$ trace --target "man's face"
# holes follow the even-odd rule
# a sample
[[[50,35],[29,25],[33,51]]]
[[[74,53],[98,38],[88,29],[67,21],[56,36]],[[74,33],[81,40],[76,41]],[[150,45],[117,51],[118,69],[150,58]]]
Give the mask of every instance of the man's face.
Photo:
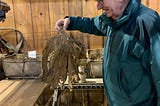
[[[122,3],[125,3],[121,1],[123,0],[97,0],[97,8],[98,10],[102,9],[106,14],[107,16],[112,18],[116,20],[119,16],[120,18],[121,13],[122,15],[123,9],[122,11],[124,4]]]

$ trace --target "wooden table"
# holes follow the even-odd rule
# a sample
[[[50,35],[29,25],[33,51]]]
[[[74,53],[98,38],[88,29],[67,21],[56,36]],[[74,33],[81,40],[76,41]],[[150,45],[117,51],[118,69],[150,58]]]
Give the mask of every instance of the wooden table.
[[[22,80],[1,80],[0,83],[0,106],[33,106],[36,101],[40,95],[43,91],[46,86],[46,84],[45,83],[35,79],[30,80],[26,79],[24,81],[24,79]]]

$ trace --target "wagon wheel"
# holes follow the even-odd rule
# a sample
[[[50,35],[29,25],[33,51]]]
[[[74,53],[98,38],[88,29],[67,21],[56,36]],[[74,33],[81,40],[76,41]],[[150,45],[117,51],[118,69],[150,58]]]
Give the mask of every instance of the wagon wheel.
[[[0,38],[1,47],[4,46],[4,47],[7,51],[7,53],[6,57],[9,57],[17,54],[18,52],[19,54],[19,51],[23,43],[24,39],[23,34],[18,30],[14,28],[0,28],[0,31],[5,30],[5,31],[9,30],[9,32],[7,33],[3,33],[2,35],[0,34],[1,35]],[[10,32],[14,32],[16,36],[16,45],[14,45],[10,43],[3,38],[1,37],[5,37],[6,34],[7,36]],[[19,36],[19,40],[18,38]]]

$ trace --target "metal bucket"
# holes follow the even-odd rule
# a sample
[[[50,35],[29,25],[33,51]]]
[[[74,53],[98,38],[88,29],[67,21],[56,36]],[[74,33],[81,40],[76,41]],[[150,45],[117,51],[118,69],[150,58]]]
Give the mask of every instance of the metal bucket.
[[[94,62],[90,62],[91,72],[91,76],[95,78],[101,78],[102,76],[102,61],[92,61]]]

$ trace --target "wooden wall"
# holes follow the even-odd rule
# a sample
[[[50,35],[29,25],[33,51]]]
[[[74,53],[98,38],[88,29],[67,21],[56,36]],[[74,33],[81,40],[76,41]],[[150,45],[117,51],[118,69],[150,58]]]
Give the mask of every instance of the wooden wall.
[[[59,18],[63,18],[67,15],[86,16],[90,17],[95,16],[101,14],[102,11],[97,11],[96,6],[96,0],[4,0],[11,8],[11,9],[7,14],[7,18],[5,22],[4,23],[0,23],[0,27],[11,27],[16,28],[22,32],[24,36],[28,46],[28,50],[35,50],[39,53],[42,53],[42,51],[46,45],[46,41],[52,36],[56,36],[56,32],[54,27],[55,23]],[[81,32],[75,31],[73,32],[67,32],[72,35],[73,35],[78,39],[85,43],[87,48],[91,49],[96,48],[102,48],[105,40],[104,39],[106,38],[94,36],[89,36],[89,34],[79,33]],[[160,14],[160,1],[158,0],[142,0],[143,3],[149,7],[154,9],[158,11]],[[8,37],[8,39],[12,40],[12,37]]]

